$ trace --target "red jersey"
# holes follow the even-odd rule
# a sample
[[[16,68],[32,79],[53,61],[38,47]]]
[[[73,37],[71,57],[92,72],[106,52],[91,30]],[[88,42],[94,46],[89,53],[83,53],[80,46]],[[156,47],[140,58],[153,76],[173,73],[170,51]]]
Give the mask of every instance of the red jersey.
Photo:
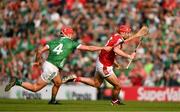
[[[115,57],[115,53],[112,47],[112,50],[108,52],[109,51],[103,50],[101,50],[99,57],[100,62],[105,66],[112,66],[114,62]],[[117,33],[115,34],[113,34],[108,41],[107,40],[106,46],[112,46],[113,47],[121,43],[122,41],[123,43],[123,38]]]

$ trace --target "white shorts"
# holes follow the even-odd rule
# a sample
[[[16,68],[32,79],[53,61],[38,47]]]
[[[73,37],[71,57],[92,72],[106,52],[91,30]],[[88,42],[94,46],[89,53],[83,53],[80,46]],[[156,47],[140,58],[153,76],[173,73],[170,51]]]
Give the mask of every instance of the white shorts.
[[[43,64],[42,69],[43,69],[43,73],[41,75],[42,80],[43,80],[48,83],[50,83],[52,79],[58,75],[59,69],[54,65],[47,61],[46,60]]]
[[[96,62],[96,72],[100,73],[101,76],[105,78],[113,74],[114,74],[113,67],[114,66],[105,66],[99,61],[99,57]]]

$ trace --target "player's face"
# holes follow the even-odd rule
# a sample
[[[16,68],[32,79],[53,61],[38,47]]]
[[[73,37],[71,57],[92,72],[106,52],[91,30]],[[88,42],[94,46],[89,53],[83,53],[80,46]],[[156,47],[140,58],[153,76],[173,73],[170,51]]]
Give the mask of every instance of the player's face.
[[[131,35],[131,33],[129,33],[121,32],[120,35],[125,39],[129,38]]]

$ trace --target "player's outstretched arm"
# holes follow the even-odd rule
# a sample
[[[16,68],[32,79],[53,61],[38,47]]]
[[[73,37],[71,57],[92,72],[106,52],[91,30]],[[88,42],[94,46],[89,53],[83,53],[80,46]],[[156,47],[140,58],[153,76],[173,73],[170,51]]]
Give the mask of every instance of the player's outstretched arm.
[[[37,51],[36,53],[35,64],[40,64],[40,62],[42,58],[42,54],[50,48],[48,46],[44,46],[42,49],[38,50]]]
[[[127,57],[125,58],[133,59],[135,57],[135,53],[133,53],[130,55],[126,53],[119,48],[119,46],[118,46],[114,48],[114,52],[120,56]]]
[[[113,48],[111,47],[107,47],[109,46],[104,47],[94,46],[89,46],[80,44],[82,45],[78,46],[79,51],[80,50],[91,51],[95,51],[104,50],[109,51]]]

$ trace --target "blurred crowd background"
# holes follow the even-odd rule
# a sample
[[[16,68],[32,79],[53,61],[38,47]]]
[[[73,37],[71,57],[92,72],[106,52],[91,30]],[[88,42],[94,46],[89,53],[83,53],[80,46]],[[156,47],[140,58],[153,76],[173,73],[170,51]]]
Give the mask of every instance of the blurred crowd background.
[[[136,32],[141,26],[146,25],[149,27],[150,34],[145,38],[142,44],[137,51],[137,57],[128,70],[124,69],[128,63],[127,59],[121,57],[117,57],[117,61],[121,64],[122,68],[121,70],[115,69],[115,72],[122,86],[180,86],[180,9],[180,0],[1,0],[0,3],[0,75],[0,84],[7,82],[11,76],[15,76],[23,80],[34,82],[40,75],[41,71],[39,68],[31,66],[34,61],[37,48],[45,45],[45,43],[55,38],[58,38],[57,34],[63,25],[72,26],[76,33],[76,40],[83,44],[92,45],[103,46],[112,33],[114,33],[116,26],[123,24],[130,25],[133,31]],[[76,50],[69,58],[61,74],[66,75],[74,73],[80,76],[90,77],[94,75],[95,67],[95,63],[99,52],[84,52]],[[137,44],[137,42],[124,45],[122,49],[130,54],[134,49]],[[106,86],[110,87],[110,85],[105,82]],[[43,56],[46,57],[47,53]]]

